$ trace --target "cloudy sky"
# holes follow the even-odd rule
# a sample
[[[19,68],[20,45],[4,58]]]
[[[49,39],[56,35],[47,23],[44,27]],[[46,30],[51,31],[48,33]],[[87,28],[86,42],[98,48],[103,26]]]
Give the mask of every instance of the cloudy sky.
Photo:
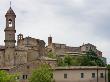
[[[64,43],[70,46],[79,46],[83,44],[84,43],[91,43],[97,46],[97,48],[103,52],[103,56],[106,57],[107,57],[108,63],[110,63],[110,55],[109,57],[110,49],[110,22],[110,0],[11,0],[12,2],[12,7],[15,12],[17,16],[16,21],[16,28],[17,32],[16,35],[18,35],[20,33],[24,34],[24,37],[29,36],[40,39],[45,40],[45,42],[47,42],[47,38],[50,34],[53,38],[53,41],[59,43]],[[4,16],[6,12],[9,8],[10,0],[0,0],[0,41],[1,45],[4,44],[4,34],[5,22],[5,18]]]

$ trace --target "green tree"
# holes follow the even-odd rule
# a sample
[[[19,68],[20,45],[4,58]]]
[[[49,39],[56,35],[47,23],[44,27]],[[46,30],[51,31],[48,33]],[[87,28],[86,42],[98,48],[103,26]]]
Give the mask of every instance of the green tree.
[[[57,60],[58,67],[59,66],[64,66],[64,60],[62,58],[58,57]]]
[[[82,56],[71,56],[67,54],[64,56],[64,58],[57,57],[57,62],[58,66],[80,66],[82,62],[83,58]]]
[[[17,75],[13,74],[10,74],[5,71],[1,70],[0,71],[0,82],[16,82],[17,80],[16,79]]]
[[[71,56],[70,55],[66,55],[64,58],[64,63],[68,66],[69,66],[73,65],[73,61],[71,60],[73,60]]]
[[[52,59],[56,58],[56,54],[52,52],[48,52],[48,57],[50,58],[54,58]]]
[[[59,58],[58,56],[57,60],[58,66],[102,66],[102,67],[106,66],[102,60],[100,59],[102,58],[97,57],[97,54],[93,51],[91,50],[87,52],[84,54],[79,55],[81,56],[70,56],[69,54],[65,54],[64,58]]]
[[[41,64],[43,65],[40,65],[37,69],[33,71],[32,75],[29,80],[29,82],[51,82],[52,80],[53,75],[51,67],[46,64]]]
[[[105,66],[104,62],[98,57],[97,58],[97,54],[93,51],[91,50],[89,51],[85,53],[87,54],[84,54],[81,64],[81,66]]]

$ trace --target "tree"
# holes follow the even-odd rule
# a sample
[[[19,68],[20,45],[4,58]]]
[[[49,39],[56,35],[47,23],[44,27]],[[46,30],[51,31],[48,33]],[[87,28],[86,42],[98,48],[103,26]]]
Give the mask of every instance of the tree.
[[[10,74],[5,71],[1,70],[0,71],[0,82],[16,82],[16,78],[18,76],[14,74]]]
[[[102,62],[104,61],[100,59],[102,58],[97,57],[97,54],[93,51],[91,50],[87,52],[84,54],[79,55],[81,56],[71,56],[68,54],[65,55],[64,58],[59,58],[58,56],[57,60],[58,66],[100,66],[105,67],[106,66],[104,62]]]
[[[33,71],[32,75],[29,80],[29,82],[51,82],[52,80],[53,75],[51,67],[46,64],[43,64],[41,65],[36,69]]]
[[[84,54],[81,64],[81,66],[100,66],[104,67],[105,65],[103,61],[98,57],[97,58],[97,54],[93,51],[91,50],[87,52],[85,53],[87,54]]]
[[[73,63],[73,61],[71,60],[73,60],[71,56],[70,55],[66,55],[64,58],[64,62],[67,66],[71,66]]]
[[[64,60],[62,58],[58,57],[57,60],[58,67],[59,66],[64,66]]]
[[[49,52],[48,53],[48,57],[50,58],[54,58],[52,59],[56,58],[56,54],[51,51]]]
[[[80,57],[73,57],[67,54],[63,57],[65,58],[61,58],[59,57],[57,58],[57,62],[58,66],[79,66],[80,64]]]

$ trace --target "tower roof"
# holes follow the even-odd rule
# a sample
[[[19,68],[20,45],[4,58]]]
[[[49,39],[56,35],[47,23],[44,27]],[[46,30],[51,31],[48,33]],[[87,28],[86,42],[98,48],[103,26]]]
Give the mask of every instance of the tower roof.
[[[15,15],[15,14],[12,8],[10,7],[6,14],[7,15]]]

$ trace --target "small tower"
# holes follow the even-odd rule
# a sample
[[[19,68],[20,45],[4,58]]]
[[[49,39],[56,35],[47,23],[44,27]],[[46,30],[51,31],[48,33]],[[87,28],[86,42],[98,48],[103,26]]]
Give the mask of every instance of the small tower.
[[[18,36],[17,34],[17,46],[19,46],[19,47],[23,46],[23,34],[19,34]]]
[[[52,37],[50,37],[52,36],[48,37],[48,46],[51,46],[52,44]]]
[[[5,33],[5,41],[4,39],[5,45],[5,65],[8,66],[13,66],[14,65],[14,61],[15,49],[15,42],[16,44],[15,35],[16,32],[15,27],[15,20],[16,16],[14,12],[11,7],[11,5],[5,16],[6,18],[6,26],[4,31]]]
[[[20,33],[18,36],[18,40],[22,40],[23,38],[23,34]]]

